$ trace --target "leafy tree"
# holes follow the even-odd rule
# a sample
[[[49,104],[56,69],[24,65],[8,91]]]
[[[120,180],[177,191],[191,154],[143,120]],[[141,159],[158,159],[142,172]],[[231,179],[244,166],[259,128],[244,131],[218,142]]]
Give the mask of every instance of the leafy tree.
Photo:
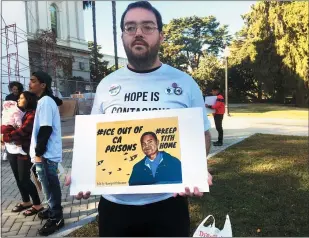
[[[229,84],[229,97],[231,103],[233,101],[238,102],[248,102],[257,101],[258,99],[258,84],[254,76],[252,64],[249,60],[245,60],[240,63],[241,64],[233,65],[234,66],[229,69],[229,76],[228,80]]]
[[[97,45],[98,52],[95,52],[94,42],[90,41],[88,43],[88,49],[91,50],[90,61],[90,74],[91,80],[95,82],[99,82],[106,76],[112,72],[115,71],[115,67],[108,68],[108,61],[104,61],[103,56],[103,54],[99,52],[102,48],[100,45]],[[98,67],[97,76],[96,73],[95,60],[95,56],[97,56],[98,62]]]
[[[308,81],[309,66],[308,65],[309,60],[308,41],[308,22],[309,18],[308,9],[308,1],[300,2],[288,1],[286,2],[271,2],[271,8],[269,14],[269,21],[274,33],[276,40],[275,42],[278,54],[283,57],[282,61],[292,75],[293,81],[289,81],[287,86],[296,90],[296,102],[299,106],[305,103],[305,96],[308,100],[308,91],[305,87]]]
[[[221,26],[214,16],[202,17],[193,16],[184,18],[174,19],[163,27],[165,38],[160,50],[160,54],[162,61],[182,70],[192,72],[198,68],[203,54],[212,54],[217,56],[222,49],[231,41],[231,37],[228,33],[226,24]]]
[[[234,47],[234,53],[235,60],[240,66],[245,64],[239,64],[240,62],[244,61],[250,64],[253,69],[252,73],[258,88],[257,96],[260,101],[262,100],[263,93],[268,90],[272,91],[273,81],[269,80],[269,77],[272,77],[271,72],[277,71],[271,68],[277,64],[273,64],[276,57],[276,50],[274,44],[274,37],[270,29],[268,22],[269,2],[262,2],[261,4],[257,4],[252,7],[252,11],[244,15],[243,18],[245,22],[245,26],[239,33],[237,37],[246,40],[242,43],[238,42],[238,44],[232,44],[232,47]],[[251,65],[250,61],[255,63]]]
[[[304,2],[260,2],[251,7],[251,11],[243,16],[245,25],[242,30],[236,34],[236,39],[231,43],[232,55],[230,62],[233,71],[238,78],[232,80],[234,81],[245,82],[245,78],[240,78],[246,76],[240,72],[248,70],[247,66],[251,66],[252,70],[249,78],[253,85],[257,86],[257,96],[260,101],[262,98],[269,98],[278,102],[284,102],[284,98],[294,92],[296,92],[297,104],[302,105],[306,96],[305,93],[305,83],[308,79],[308,3]],[[252,87],[251,91],[253,92],[252,97],[256,92],[256,87]]]
[[[211,54],[205,54],[201,59],[199,66],[192,74],[192,77],[196,80],[200,87],[202,91],[205,95],[209,93],[209,91],[214,84],[219,85],[223,88],[224,88],[224,67],[217,57],[215,55]]]
[[[55,79],[59,78],[66,79],[70,78],[72,74],[72,65],[74,61],[74,58],[71,53],[66,52],[60,50],[57,46],[57,39],[55,35],[52,30],[48,30],[38,29],[33,38],[33,39],[29,40],[29,60],[30,68],[32,72],[39,70],[42,70],[49,73]]]

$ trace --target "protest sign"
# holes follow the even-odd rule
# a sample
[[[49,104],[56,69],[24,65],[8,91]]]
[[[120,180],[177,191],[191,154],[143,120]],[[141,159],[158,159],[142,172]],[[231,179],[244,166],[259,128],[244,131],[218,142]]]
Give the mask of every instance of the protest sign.
[[[217,96],[206,96],[205,99],[205,105],[208,104],[206,105],[211,105],[211,106],[215,104],[217,99]],[[208,114],[214,113],[215,111],[216,110],[212,109],[206,107],[207,113]]]
[[[185,187],[196,187],[205,192],[209,191],[207,180],[208,175],[204,134],[203,117],[201,108],[193,108],[189,109],[178,109],[162,111],[151,111],[135,113],[128,113],[97,115],[76,115],[73,158],[72,165],[72,180],[70,194],[74,195],[81,191],[91,191],[92,195],[99,194],[153,193],[174,192],[183,192]]]

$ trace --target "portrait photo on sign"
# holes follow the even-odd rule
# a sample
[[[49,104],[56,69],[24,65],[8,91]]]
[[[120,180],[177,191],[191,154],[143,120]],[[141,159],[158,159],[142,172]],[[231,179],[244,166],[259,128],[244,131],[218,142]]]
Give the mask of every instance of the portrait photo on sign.
[[[207,181],[208,175],[205,143],[203,113],[202,108],[188,108],[186,109],[176,109],[139,112],[90,115],[80,115],[76,116],[71,178],[70,194],[75,195],[82,191],[90,191],[92,195],[113,194],[138,194],[183,192],[186,187],[198,187],[200,191],[209,192],[209,187]]]
[[[96,161],[96,186],[133,186],[169,184],[182,184],[182,173],[181,158],[178,123],[178,117],[169,117],[167,118],[161,118],[137,120],[97,123],[97,135],[96,142],[97,146]]]

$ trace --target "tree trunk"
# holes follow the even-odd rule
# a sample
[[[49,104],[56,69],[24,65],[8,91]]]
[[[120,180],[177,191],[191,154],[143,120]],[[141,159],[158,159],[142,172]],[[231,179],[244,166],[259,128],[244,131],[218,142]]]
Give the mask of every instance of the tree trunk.
[[[285,91],[284,87],[280,87],[277,89],[277,93],[275,95],[274,102],[282,104],[284,104],[285,98]]]
[[[118,63],[117,46],[117,40],[116,23],[116,1],[112,1],[112,8],[113,24],[113,29],[114,45],[114,49],[115,65],[117,71],[118,68]]]
[[[96,12],[95,1],[93,1],[92,4],[92,14],[93,30],[93,36],[94,44],[94,48],[95,54],[94,52],[95,58],[94,56],[95,64],[95,80],[97,80],[98,74],[98,58],[97,53],[98,55],[97,45],[96,28]]]
[[[263,94],[262,89],[262,83],[260,80],[258,83],[258,101],[261,102],[262,100],[262,92]]]
[[[296,96],[295,94],[296,98],[295,98],[296,100],[296,106],[302,107],[306,106],[306,92],[305,85],[303,80],[299,78],[298,80],[297,78],[296,92]]]

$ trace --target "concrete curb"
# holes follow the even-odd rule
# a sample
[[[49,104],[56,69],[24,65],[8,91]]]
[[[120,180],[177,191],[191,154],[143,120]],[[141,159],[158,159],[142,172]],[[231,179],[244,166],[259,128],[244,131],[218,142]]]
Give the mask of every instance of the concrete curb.
[[[255,134],[257,133],[253,133],[248,135],[247,135],[240,138],[234,142],[228,145],[224,146],[223,146],[218,150],[214,152],[209,154],[207,158],[208,159],[209,159],[219,153],[223,151],[229,147],[239,143],[244,140],[250,137]]]
[[[97,212],[94,213],[76,222],[69,224],[71,225],[66,226],[58,231],[58,232],[52,234],[51,237],[63,237],[68,235],[74,231],[92,222],[96,219],[97,213]]]

